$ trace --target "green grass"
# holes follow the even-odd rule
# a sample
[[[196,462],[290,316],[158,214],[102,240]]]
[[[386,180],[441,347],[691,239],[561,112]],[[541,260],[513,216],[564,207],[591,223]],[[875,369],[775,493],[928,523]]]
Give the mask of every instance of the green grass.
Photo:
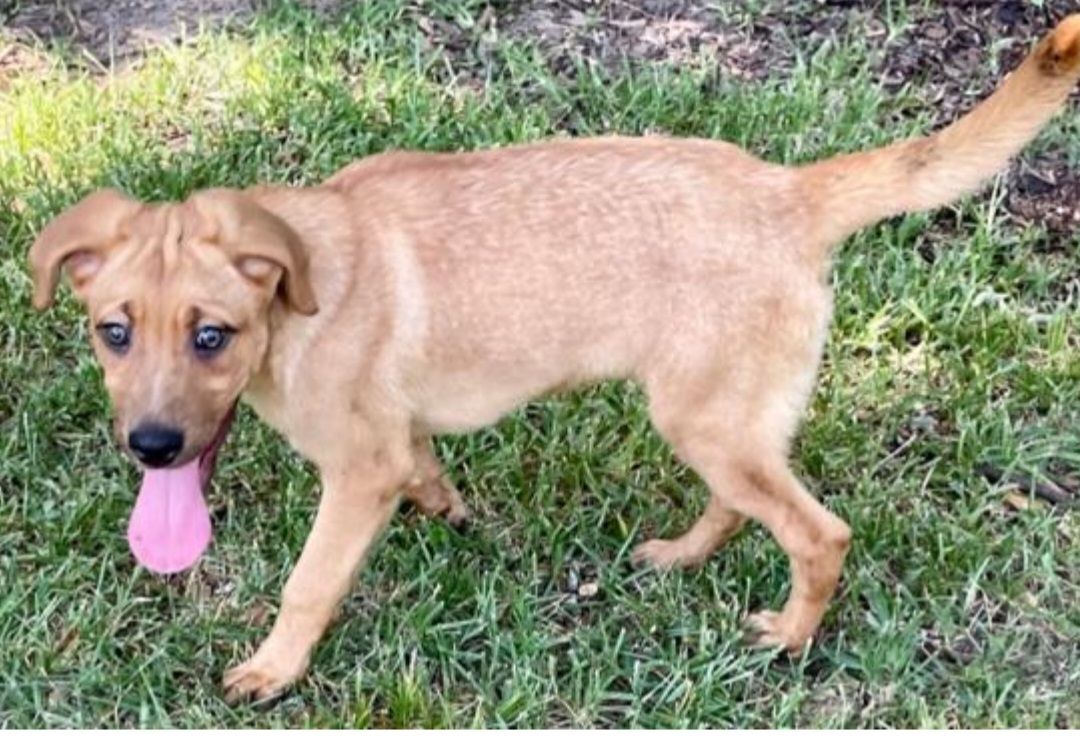
[[[14,79],[0,101],[0,726],[746,726],[1051,726],[1080,724],[1080,532],[1075,513],[1004,507],[1003,493],[973,472],[979,462],[1036,474],[1080,469],[1080,249],[1049,250],[1040,231],[1007,226],[995,189],[940,214],[899,219],[853,237],[838,255],[836,316],[822,377],[794,456],[803,479],[856,533],[841,592],[812,651],[793,661],[740,646],[740,619],[751,609],[781,604],[788,584],[786,558],[760,528],[752,527],[698,572],[663,576],[630,568],[628,551],[648,534],[677,534],[697,516],[707,492],[650,430],[639,392],[624,384],[610,384],[530,405],[489,430],[440,441],[440,453],[475,514],[471,529],[462,534],[408,511],[396,519],[297,689],[272,708],[226,707],[218,687],[219,676],[260,640],[307,532],[317,498],[315,474],[247,411],[227,446],[212,494],[217,540],[195,572],[163,581],[135,567],[122,538],[137,481],[135,471],[110,442],[108,403],[88,347],[84,318],[68,292],[48,315],[32,313],[24,255],[36,231],[58,210],[92,188],[115,184],[145,199],[176,198],[203,186],[317,181],[357,157],[391,148],[457,151],[559,135],[653,131],[726,138],[776,161],[797,161],[873,145],[916,131],[930,118],[915,89],[884,97],[867,67],[874,50],[844,41],[805,61],[789,78],[751,87],[720,80],[709,72],[638,68],[607,76],[584,63],[573,81],[559,80],[527,44],[503,42],[495,50],[486,87],[454,83],[397,1],[378,0],[329,23],[285,5],[236,35],[202,34],[190,46],[153,52],[136,68],[103,79],[72,70],[57,51],[51,69]],[[1074,110],[1034,144],[1080,158]],[[446,1],[427,8],[459,21],[479,13],[479,3]],[[571,594],[572,582],[599,584],[591,599]]]

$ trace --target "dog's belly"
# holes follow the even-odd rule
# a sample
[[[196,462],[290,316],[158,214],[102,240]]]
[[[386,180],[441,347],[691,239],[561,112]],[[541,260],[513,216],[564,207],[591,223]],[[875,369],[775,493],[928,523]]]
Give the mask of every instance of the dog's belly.
[[[497,388],[494,392],[460,386],[448,389],[426,403],[418,419],[420,425],[432,434],[449,434],[469,432],[494,423],[502,417],[543,391],[522,386]]]
[[[493,424],[506,415],[532,400],[552,392],[570,389],[591,381],[612,377],[620,377],[628,373],[611,368],[583,370],[558,374],[550,372],[523,373],[517,368],[500,372],[444,374],[427,382],[417,405],[416,423],[432,434],[464,433]]]

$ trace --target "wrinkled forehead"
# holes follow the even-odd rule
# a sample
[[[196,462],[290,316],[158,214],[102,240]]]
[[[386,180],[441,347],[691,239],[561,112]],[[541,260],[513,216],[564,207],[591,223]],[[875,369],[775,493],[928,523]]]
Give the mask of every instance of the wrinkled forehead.
[[[213,227],[191,203],[147,204],[128,222],[97,276],[88,297],[96,314],[139,304],[145,312],[172,311],[192,306],[230,307],[241,312],[254,303],[249,291],[243,290],[242,279],[223,250],[207,238]]]

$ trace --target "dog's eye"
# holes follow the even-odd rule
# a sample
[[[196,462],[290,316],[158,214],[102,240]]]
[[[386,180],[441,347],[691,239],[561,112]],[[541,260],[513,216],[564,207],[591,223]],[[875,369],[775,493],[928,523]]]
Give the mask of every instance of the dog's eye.
[[[193,339],[193,344],[197,353],[204,356],[212,355],[222,350],[228,343],[231,337],[232,330],[226,328],[214,326],[205,326],[197,328]]]
[[[97,327],[98,333],[102,340],[109,348],[118,353],[122,353],[126,351],[130,345],[131,337],[130,328],[124,324],[116,323],[104,323]]]

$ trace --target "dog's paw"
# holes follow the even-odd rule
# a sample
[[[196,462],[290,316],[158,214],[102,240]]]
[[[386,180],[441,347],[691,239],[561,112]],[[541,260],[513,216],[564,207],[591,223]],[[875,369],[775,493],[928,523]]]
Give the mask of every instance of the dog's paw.
[[[226,703],[235,704],[245,701],[264,702],[280,697],[289,686],[303,674],[306,666],[302,664],[298,666],[287,666],[267,656],[260,650],[254,657],[242,664],[232,668],[225,673],[223,681]]]
[[[767,610],[763,610],[749,616],[745,621],[745,625],[750,633],[748,641],[753,645],[765,648],[773,648],[780,647],[792,653],[801,652],[809,643],[811,637],[800,630],[794,629],[785,618],[783,614]]]
[[[404,492],[405,497],[422,513],[430,517],[442,516],[452,527],[460,528],[467,524],[469,517],[469,512],[459,492],[451,485],[441,480],[430,480],[412,484]]]
[[[691,552],[680,539],[673,540],[653,539],[640,544],[631,554],[631,562],[635,565],[651,567],[658,570],[669,570],[677,567],[682,568],[691,568],[701,564],[701,559],[697,553]]]
[[[458,494],[456,500],[453,501],[448,509],[443,512],[444,519],[453,527],[459,529],[463,528],[467,525],[470,518],[470,512]],[[456,489],[453,493],[457,494]]]

